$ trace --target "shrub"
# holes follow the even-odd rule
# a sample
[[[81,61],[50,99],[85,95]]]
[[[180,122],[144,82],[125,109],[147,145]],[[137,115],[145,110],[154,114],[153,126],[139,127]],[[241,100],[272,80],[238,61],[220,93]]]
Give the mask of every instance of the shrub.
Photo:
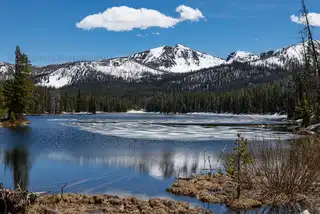
[[[301,200],[303,196],[312,195],[314,190],[314,185],[320,177],[320,170],[319,166],[320,162],[320,149],[319,140],[311,138],[309,139],[301,139],[288,142],[266,142],[253,144],[250,149],[250,155],[252,159],[252,172],[259,185],[264,195],[268,198],[273,198],[274,202],[290,203]]]

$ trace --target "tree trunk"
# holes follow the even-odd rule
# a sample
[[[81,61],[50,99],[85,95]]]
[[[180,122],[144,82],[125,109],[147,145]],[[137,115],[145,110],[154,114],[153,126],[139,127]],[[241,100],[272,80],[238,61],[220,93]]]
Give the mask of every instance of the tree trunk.
[[[237,165],[237,199],[241,198],[240,197],[241,190],[240,189],[240,170],[241,166],[240,168],[241,158],[241,154],[240,141],[238,141],[238,150]]]
[[[9,109],[8,111],[7,120],[11,120],[12,118],[11,119],[12,114],[12,110]]]

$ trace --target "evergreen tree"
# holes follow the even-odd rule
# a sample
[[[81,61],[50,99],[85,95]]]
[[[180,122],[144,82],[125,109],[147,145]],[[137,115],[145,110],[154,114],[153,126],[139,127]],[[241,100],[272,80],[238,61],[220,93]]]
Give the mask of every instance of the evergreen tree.
[[[76,99],[76,107],[75,112],[81,112],[81,94],[80,89],[78,89],[78,93]]]
[[[23,118],[23,114],[26,112],[31,96],[34,84],[31,78],[31,67],[27,55],[23,54],[20,49],[17,45],[15,53],[16,58],[15,61],[15,69],[13,77],[5,82],[4,87],[4,92],[3,90],[5,101],[5,105],[8,109],[8,119],[14,118],[19,120]]]
[[[94,113],[92,114],[96,114],[96,104],[95,100],[93,96],[90,97],[89,108],[89,112]]]

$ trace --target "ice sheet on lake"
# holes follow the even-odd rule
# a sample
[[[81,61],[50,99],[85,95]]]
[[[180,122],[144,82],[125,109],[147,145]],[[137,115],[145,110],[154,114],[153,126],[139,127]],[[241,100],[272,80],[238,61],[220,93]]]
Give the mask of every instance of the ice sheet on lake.
[[[207,128],[202,126],[192,125],[181,126],[171,125],[166,125],[171,122],[167,120],[165,125],[158,121],[136,121],[98,122],[84,122],[78,121],[67,125],[79,128],[79,129],[108,136],[113,136],[117,137],[138,139],[153,140],[165,140],[188,141],[197,141],[220,140],[232,140],[237,138],[237,134],[240,133],[246,138],[250,140],[255,139],[259,140],[278,139],[288,139],[296,137],[292,134],[284,132],[277,132],[261,128],[245,127],[236,127],[220,126]],[[242,120],[237,120],[236,123],[240,121],[245,123],[251,120],[244,119]],[[231,122],[229,118],[225,120]],[[173,123],[178,121],[170,121]],[[180,120],[179,123],[183,123]],[[186,121],[190,123],[191,121]]]

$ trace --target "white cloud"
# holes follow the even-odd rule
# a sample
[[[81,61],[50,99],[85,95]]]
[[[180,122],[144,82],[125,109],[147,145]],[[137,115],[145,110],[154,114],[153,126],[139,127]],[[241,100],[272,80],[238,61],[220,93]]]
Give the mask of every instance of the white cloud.
[[[102,13],[93,14],[86,17],[76,24],[76,27],[88,30],[98,28],[104,28],[110,31],[130,31],[134,29],[146,29],[152,27],[168,28],[173,27],[177,24],[183,21],[198,21],[204,17],[199,9],[194,9],[190,7],[184,5],[180,5],[176,10],[176,12],[180,13],[180,18],[175,18],[167,16],[156,10],[149,9],[143,8],[139,9],[131,8],[124,6],[108,8],[107,10]]]
[[[205,18],[202,13],[199,9],[194,9],[190,7],[183,5],[181,5],[176,8],[176,12],[180,13],[180,19],[183,20],[198,21]]]
[[[144,35],[138,34],[135,36],[142,37]]]
[[[310,23],[310,25],[317,27],[320,27],[320,14],[318,13],[309,13],[308,16]],[[291,20],[292,21],[299,24],[304,24],[306,23],[305,18],[305,16],[300,16],[300,17],[293,15],[290,16]]]
[[[160,33],[158,32],[152,32],[152,35],[160,35]]]

